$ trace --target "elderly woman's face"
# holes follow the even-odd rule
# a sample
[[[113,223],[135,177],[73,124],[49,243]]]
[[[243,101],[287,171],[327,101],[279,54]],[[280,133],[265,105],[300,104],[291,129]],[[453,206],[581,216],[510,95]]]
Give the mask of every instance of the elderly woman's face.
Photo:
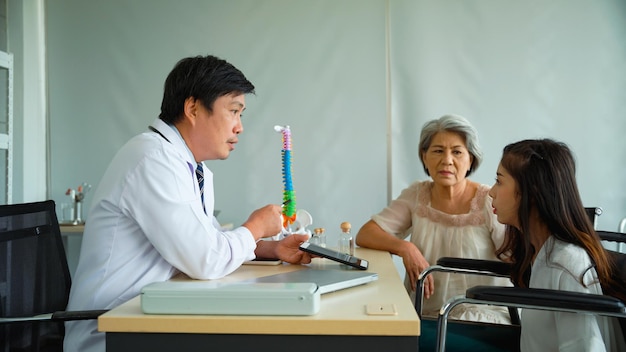
[[[459,134],[451,132],[439,132],[434,136],[428,149],[423,153],[422,157],[425,165],[428,170],[431,177],[435,183],[446,186],[452,186],[465,179],[467,173],[471,166],[473,159],[466,146],[464,138]]]

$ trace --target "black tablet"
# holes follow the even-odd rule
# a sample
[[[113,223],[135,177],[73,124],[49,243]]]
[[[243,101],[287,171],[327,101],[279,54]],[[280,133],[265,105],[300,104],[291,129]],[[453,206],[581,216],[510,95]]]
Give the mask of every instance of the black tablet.
[[[330,249],[319,246],[308,242],[305,242],[300,245],[300,249],[309,253],[323,257],[348,265],[361,270],[366,270],[368,267],[368,261],[360,258],[343,253]]]

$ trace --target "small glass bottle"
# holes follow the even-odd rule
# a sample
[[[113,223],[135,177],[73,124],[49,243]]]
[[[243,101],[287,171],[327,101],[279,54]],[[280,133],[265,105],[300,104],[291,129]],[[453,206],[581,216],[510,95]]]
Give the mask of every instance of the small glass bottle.
[[[354,251],[355,245],[353,236],[350,232],[351,228],[351,224],[348,222],[342,222],[340,226],[341,230],[339,237],[339,250],[340,252],[348,254],[352,256],[354,255]]]
[[[324,231],[326,230],[323,228],[315,228],[312,236],[309,241],[310,242],[318,245],[325,248],[326,246],[326,237]]]

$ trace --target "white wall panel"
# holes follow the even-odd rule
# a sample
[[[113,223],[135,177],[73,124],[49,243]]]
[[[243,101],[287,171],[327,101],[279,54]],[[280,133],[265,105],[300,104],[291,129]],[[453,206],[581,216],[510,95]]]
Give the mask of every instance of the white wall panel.
[[[272,130],[275,124],[291,125],[293,140],[293,176],[298,208],[306,209],[312,214],[315,226],[324,226],[333,241],[343,220],[359,226],[386,204],[385,5],[384,1],[304,1],[283,0],[265,1],[155,1],[151,0],[105,1],[62,0],[47,3],[50,82],[50,116],[52,132],[52,196],[58,201],[64,201],[63,191],[84,181],[96,184],[113,155],[126,140],[145,129],[159,112],[163,82],[176,61],[185,56],[210,53],[226,59],[242,70],[256,86],[256,96],[247,97],[247,109],[244,115],[244,132],[236,149],[228,160],[208,162],[215,175],[216,208],[221,210],[220,221],[241,224],[254,209],[269,203],[282,202],[281,135]]]
[[[456,113],[465,116],[477,127],[485,156],[483,164],[471,178],[482,183],[492,185],[503,146],[520,139],[549,137],[568,143],[577,157],[579,186],[585,206],[602,206],[605,212],[599,219],[599,229],[616,230],[620,219],[626,215],[626,175],[623,171],[626,160],[626,149],[618,142],[626,136],[626,3],[618,0],[589,1],[585,0],[521,1],[481,0],[471,1],[461,0],[395,0],[390,2],[391,22],[392,150],[392,184],[394,197],[414,179],[427,179],[416,154],[420,128],[427,121],[448,113]]]
[[[579,183],[585,204],[604,207],[598,228],[613,230],[626,214],[625,172],[626,149],[619,144],[626,134],[626,3],[620,0],[503,1],[499,0],[297,0],[169,1],[161,0],[105,1],[57,0],[46,2],[51,147],[51,197],[62,203],[65,189],[86,181],[96,185],[110,159],[124,142],[141,131],[158,115],[163,81],[177,60],[185,56],[210,53],[225,58],[240,68],[257,87],[257,95],[248,97],[241,142],[228,160],[208,163],[215,174],[216,208],[223,210],[219,220],[239,224],[259,205],[281,202],[280,135],[272,130],[273,124],[290,124],[293,133],[294,177],[298,207],[310,210],[316,226],[324,226],[333,238],[341,221],[352,221],[355,230],[413,180],[426,178],[417,159],[418,134],[423,123],[448,112],[467,116],[478,128],[486,160],[473,178],[491,185],[503,145],[524,138],[551,137],[569,143],[576,153],[579,169]],[[391,98],[391,125],[387,128],[387,93]],[[390,55],[390,77],[386,74],[386,55]],[[389,42],[385,37],[387,15],[389,20]],[[389,93],[386,89],[387,78],[392,83]],[[387,180],[388,161],[391,180]]]

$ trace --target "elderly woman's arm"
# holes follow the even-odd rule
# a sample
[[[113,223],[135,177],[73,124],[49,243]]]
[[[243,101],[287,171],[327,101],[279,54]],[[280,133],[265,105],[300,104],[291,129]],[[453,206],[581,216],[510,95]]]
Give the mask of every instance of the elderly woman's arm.
[[[430,265],[419,250],[413,243],[406,241],[386,232],[373,220],[370,220],[362,226],[358,232],[356,238],[357,245],[364,247],[387,251],[401,257],[412,287],[414,291],[419,274]],[[434,293],[434,281],[430,275],[425,279],[424,290],[424,294],[427,299]]]

